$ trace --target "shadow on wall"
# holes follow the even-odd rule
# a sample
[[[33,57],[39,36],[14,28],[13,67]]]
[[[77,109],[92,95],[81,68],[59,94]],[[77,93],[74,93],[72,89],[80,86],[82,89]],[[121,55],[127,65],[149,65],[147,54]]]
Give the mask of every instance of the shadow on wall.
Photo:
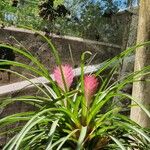
[[[15,60],[15,54],[12,49],[8,48],[6,48],[0,47],[0,59],[4,60],[8,60],[13,61]],[[0,80],[3,80],[3,76],[5,76],[5,72],[7,74],[8,80],[9,83],[10,79],[10,72],[7,72],[5,70],[5,69],[9,69],[12,67],[9,65],[0,65],[1,70],[0,71],[1,77],[0,75]],[[2,62],[1,60],[0,62]]]

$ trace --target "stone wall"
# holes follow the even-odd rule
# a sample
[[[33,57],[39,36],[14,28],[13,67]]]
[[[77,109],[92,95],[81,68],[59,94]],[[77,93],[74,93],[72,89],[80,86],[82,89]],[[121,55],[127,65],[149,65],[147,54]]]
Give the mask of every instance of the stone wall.
[[[113,44],[106,43],[93,41],[84,39],[66,36],[64,36],[50,35],[49,37],[54,45],[57,49],[59,53],[62,63],[68,63],[75,67],[79,66],[81,54],[85,51],[90,51],[92,52],[92,56],[91,56],[86,59],[86,63],[90,63],[90,59],[92,64],[98,64],[109,58],[113,57],[121,52],[121,46],[120,46]],[[50,48],[48,47],[47,43],[33,32],[28,30],[21,29],[9,27],[9,28],[0,29],[0,43],[8,43],[18,48],[22,49],[26,49],[39,59],[49,70],[51,72],[56,64],[55,59]],[[0,82],[1,85],[18,81],[22,80],[12,74],[10,76],[10,81],[8,77],[8,76],[5,72],[1,72],[1,77],[2,75]],[[25,63],[32,66],[33,64],[34,63],[18,54],[15,54],[15,60],[21,62]],[[24,69],[12,67],[10,68],[23,74],[27,73]]]

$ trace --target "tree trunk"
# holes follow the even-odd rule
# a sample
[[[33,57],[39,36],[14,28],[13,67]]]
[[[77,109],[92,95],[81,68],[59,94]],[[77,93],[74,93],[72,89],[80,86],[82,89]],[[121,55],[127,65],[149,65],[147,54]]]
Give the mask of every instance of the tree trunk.
[[[141,43],[150,40],[150,0],[142,0],[140,1],[139,10],[139,17],[138,28],[137,39],[137,43]],[[147,82],[145,81],[150,79],[150,75],[146,75],[148,76],[143,76],[139,78],[140,81],[133,83],[133,91],[132,96],[146,107],[146,108],[150,110],[150,82]],[[145,66],[146,66],[150,65],[150,46],[143,46],[145,47],[141,47],[136,50],[135,62],[135,66],[134,70],[136,71],[140,70]],[[143,127],[150,127],[150,119],[146,114],[141,108],[137,106],[133,106],[131,109],[131,114],[130,116],[132,120],[133,120]]]

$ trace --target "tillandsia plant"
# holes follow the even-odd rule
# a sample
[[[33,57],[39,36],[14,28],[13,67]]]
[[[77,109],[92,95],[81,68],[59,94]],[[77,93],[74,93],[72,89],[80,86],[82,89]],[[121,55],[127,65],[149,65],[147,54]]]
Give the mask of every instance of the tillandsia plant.
[[[137,77],[150,73],[150,66],[145,67],[140,71],[132,73],[119,80],[112,82],[111,80],[115,72],[119,66],[119,61],[133,52],[137,47],[149,44],[150,42],[135,46],[124,51],[120,54],[113,58],[104,62],[101,68],[94,74],[84,74],[84,59],[87,52],[83,53],[81,60],[81,74],[77,83],[71,88],[73,81],[74,83],[75,74],[73,68],[68,64],[62,65],[57,51],[49,39],[38,32],[48,43],[53,54],[56,59],[57,66],[54,70],[53,75],[50,75],[49,71],[39,62],[39,60],[26,50],[21,50],[17,48],[3,44],[0,44],[0,48],[8,48],[32,61],[35,67],[29,66],[20,62],[4,60],[0,60],[0,65],[11,65],[23,68],[47,79],[50,84],[46,84],[42,83],[41,85],[34,83],[25,76],[9,69],[1,69],[13,73],[28,81],[36,87],[40,94],[25,95],[12,98],[6,98],[1,100],[0,109],[3,109],[9,105],[19,101],[28,105],[32,105],[37,108],[29,112],[22,112],[3,117],[0,121],[0,136],[6,135],[11,137],[13,135],[3,148],[3,150],[61,150],[59,149],[70,150],[74,149],[79,150],[116,150],[120,149],[124,150],[129,149],[148,150],[150,147],[149,143],[150,143],[149,133],[148,129],[144,129],[137,124],[121,113],[122,107],[117,105],[117,103],[127,98],[132,100],[143,109],[148,116],[150,116],[150,112],[141,104],[139,103],[128,94],[121,91],[128,84],[136,81]],[[18,125],[10,129],[7,131],[3,129],[7,126],[10,127],[18,122],[23,122]],[[103,72],[109,68],[109,73],[107,73],[107,77],[100,77]],[[117,97],[117,102],[112,100]],[[126,106],[129,108],[132,106]]]

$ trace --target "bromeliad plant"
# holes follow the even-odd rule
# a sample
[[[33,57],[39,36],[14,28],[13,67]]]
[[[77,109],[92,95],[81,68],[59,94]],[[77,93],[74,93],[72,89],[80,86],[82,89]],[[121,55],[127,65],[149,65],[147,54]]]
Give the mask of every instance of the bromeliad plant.
[[[21,50],[17,48],[3,44],[0,44],[0,48],[8,48],[24,56],[33,62],[35,67],[29,66],[20,62],[4,60],[0,60],[0,65],[10,65],[21,67],[31,71],[38,76],[42,76],[51,82],[49,85],[44,84],[40,85],[33,83],[26,77],[14,71],[6,69],[1,69],[13,73],[27,80],[37,88],[40,94],[25,95],[13,98],[6,98],[1,101],[0,109],[2,109],[11,104],[20,101],[29,105],[36,107],[33,111],[16,113],[5,117],[0,120],[0,136],[7,135],[9,136],[14,135],[6,144],[3,148],[3,150],[53,150],[66,149],[70,150],[74,149],[79,150],[116,150],[120,149],[124,150],[129,149],[148,150],[150,147],[150,139],[148,135],[149,133],[147,129],[143,129],[137,124],[121,113],[122,107],[117,105],[117,103],[127,98],[132,100],[143,109],[148,116],[150,116],[150,112],[141,104],[139,103],[129,95],[121,91],[126,85],[135,81],[139,76],[150,73],[150,66],[145,67],[140,71],[132,73],[121,79],[112,83],[111,80],[115,72],[119,66],[119,61],[130,54],[135,48],[149,43],[149,42],[130,48],[110,60],[105,61],[100,69],[94,74],[84,75],[84,58],[86,53],[83,54],[81,60],[81,75],[79,78],[79,82],[71,88],[75,75],[73,68],[69,64],[61,65],[61,62],[58,53],[48,38],[39,33],[48,43],[56,59],[58,66],[54,69],[53,76],[50,75],[48,71],[32,54],[25,50]],[[7,131],[2,129],[6,126],[10,127],[17,122],[23,122],[18,126]],[[107,77],[99,77],[109,67],[109,72]],[[117,101],[113,100],[117,97]]]

